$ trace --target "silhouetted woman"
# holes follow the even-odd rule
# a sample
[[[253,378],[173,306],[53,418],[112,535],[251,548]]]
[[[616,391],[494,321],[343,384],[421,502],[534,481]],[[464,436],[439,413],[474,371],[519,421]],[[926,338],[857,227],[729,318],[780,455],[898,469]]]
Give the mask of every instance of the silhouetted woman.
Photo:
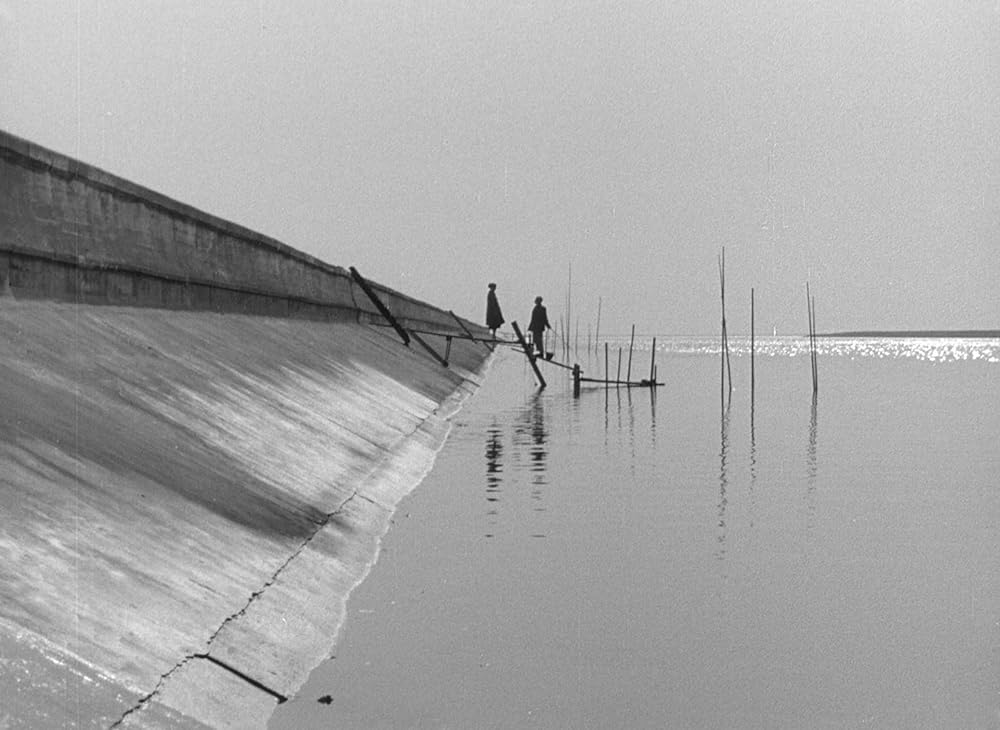
[[[486,318],[486,323],[495,338],[497,329],[505,322],[495,293],[496,285],[495,283],[488,284],[489,290],[487,297]]]

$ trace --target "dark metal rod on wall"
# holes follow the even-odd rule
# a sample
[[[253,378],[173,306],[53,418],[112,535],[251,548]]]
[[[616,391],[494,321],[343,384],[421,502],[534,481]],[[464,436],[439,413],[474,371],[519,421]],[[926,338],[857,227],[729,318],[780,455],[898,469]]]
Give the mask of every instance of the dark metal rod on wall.
[[[405,330],[397,321],[367,282],[360,274],[353,265],[349,269],[352,276],[356,283],[360,286],[382,315],[393,327],[399,335],[406,346],[409,346],[410,340],[410,336]]]

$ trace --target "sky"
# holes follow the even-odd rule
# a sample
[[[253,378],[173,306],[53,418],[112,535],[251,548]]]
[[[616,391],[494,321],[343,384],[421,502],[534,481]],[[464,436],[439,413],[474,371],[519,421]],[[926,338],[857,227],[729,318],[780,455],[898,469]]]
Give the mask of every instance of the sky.
[[[401,2],[312,0],[0,0],[0,128],[227,219],[473,320],[484,318],[487,283],[494,281],[506,319],[527,322],[534,297],[543,295],[554,323],[567,316],[567,290],[572,290],[571,332],[595,327],[599,305],[603,333],[712,334],[720,330],[719,254],[726,247],[726,325],[733,336],[750,332],[750,290],[754,288],[757,331],[798,334],[807,330],[806,282],[811,283],[820,331],[867,329],[1000,328],[1000,1],[811,0],[552,2]]]

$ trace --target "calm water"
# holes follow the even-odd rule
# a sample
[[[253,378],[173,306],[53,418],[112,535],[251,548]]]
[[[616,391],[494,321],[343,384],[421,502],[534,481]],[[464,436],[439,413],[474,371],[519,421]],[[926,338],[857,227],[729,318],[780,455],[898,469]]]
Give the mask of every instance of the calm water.
[[[734,342],[732,400],[725,409],[720,398],[718,345],[714,340],[670,339],[657,348],[660,391],[590,388],[575,399],[565,373],[545,365],[550,388],[538,394],[523,359],[509,353],[496,360],[485,387],[464,406],[432,473],[401,506],[372,575],[353,595],[335,659],[317,670],[298,700],[282,706],[271,727],[987,728],[1000,726],[1000,341],[902,340],[821,342],[819,395],[813,401],[806,342],[775,337],[758,344],[754,400],[750,396],[748,343]],[[635,356],[633,373],[649,374],[649,347]],[[604,370],[601,357],[578,356],[589,375]]]

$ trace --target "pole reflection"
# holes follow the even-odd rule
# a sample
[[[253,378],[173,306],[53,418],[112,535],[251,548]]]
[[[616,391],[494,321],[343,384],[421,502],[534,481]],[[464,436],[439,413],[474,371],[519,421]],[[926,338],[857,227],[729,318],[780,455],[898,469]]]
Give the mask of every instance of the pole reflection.
[[[487,515],[487,523],[488,527],[485,536],[491,538],[495,536],[495,529],[499,510],[498,504],[500,497],[503,468],[503,455],[502,432],[495,419],[487,431],[487,435],[485,452],[486,460],[486,499],[489,504]]]
[[[817,393],[813,391],[810,412],[810,420],[807,453],[807,487],[806,491],[807,507],[807,530],[811,531],[815,523],[816,507],[816,483],[818,471],[818,400]]]
[[[730,411],[728,406],[722,410],[720,429],[721,430],[719,459],[720,458],[718,520],[719,535],[717,539],[718,549],[716,556],[720,561],[724,561],[726,556],[726,512],[728,504],[727,492],[729,484],[729,441]]]
[[[749,522],[751,529],[754,525],[755,517],[756,499],[755,490],[758,470],[757,465],[757,454],[755,432],[755,404],[753,394],[751,390],[750,415],[750,478],[749,491],[750,501]]]
[[[656,405],[657,391],[656,387],[650,387],[650,436],[652,445],[655,447],[656,443]]]

